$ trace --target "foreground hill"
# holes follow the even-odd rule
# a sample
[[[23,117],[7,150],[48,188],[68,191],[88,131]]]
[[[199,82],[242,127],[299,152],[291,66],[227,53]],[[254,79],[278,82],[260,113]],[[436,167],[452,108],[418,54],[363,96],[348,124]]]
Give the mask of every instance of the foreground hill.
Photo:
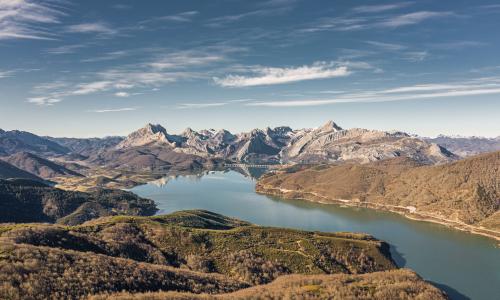
[[[4,158],[5,161],[19,168],[37,176],[47,179],[60,176],[76,176],[80,177],[84,176],[80,174],[63,166],[49,160],[40,157],[34,154],[26,152],[19,152],[8,157]]]
[[[132,193],[119,190],[97,190],[91,193],[65,191],[48,186],[38,181],[24,180],[0,180],[0,223],[11,222],[17,223],[38,222],[56,222],[71,225],[82,223],[90,219],[99,217],[119,214],[140,215],[153,215],[156,211],[156,206],[152,200],[141,198]]]
[[[390,256],[388,245],[364,234],[311,232],[258,226],[206,211],[184,211],[168,215],[151,217],[108,217],[94,220],[78,226],[40,225],[34,224],[0,225],[0,280],[3,284],[0,290],[0,298],[18,299],[75,298],[101,293],[130,292],[178,291],[215,294],[234,291],[254,285],[268,283],[282,275],[291,274],[360,274],[392,270],[396,267]],[[432,293],[439,296],[439,291],[422,282],[417,276],[393,273],[402,286],[393,290],[410,295]],[[391,273],[371,277],[351,276],[365,289],[381,291],[390,280]],[[339,277],[348,282],[350,277]],[[278,281],[277,286],[282,285],[284,281]]]
[[[261,177],[256,188],[258,192],[278,195],[290,198],[303,198],[316,201],[342,203],[348,205],[367,206],[395,211],[414,217],[426,219],[430,221],[441,222],[463,229],[500,237],[500,152],[494,152],[443,165],[431,166],[423,166],[412,160],[401,158],[362,165],[350,164],[307,167],[299,167]]]
[[[129,299],[140,300],[144,299],[153,300],[167,299],[176,300],[205,300],[228,299],[242,300],[257,299],[270,299],[274,300],[283,299],[355,299],[362,300],[413,299],[432,300],[447,299],[443,293],[433,286],[425,282],[415,273],[406,269],[402,269],[358,275],[347,275],[343,274],[331,275],[288,275],[277,278],[274,282],[226,294],[212,295],[203,294],[197,295],[190,293],[167,292],[136,294],[122,293],[90,297],[94,300],[109,299],[125,300]]]

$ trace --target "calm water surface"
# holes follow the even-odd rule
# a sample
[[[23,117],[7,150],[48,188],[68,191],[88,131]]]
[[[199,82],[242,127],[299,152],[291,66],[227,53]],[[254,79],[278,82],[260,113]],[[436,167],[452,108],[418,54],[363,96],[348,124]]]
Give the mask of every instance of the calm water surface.
[[[263,225],[322,231],[347,231],[368,233],[391,244],[391,252],[399,266],[413,269],[425,279],[448,292],[452,299],[500,299],[500,250],[497,242],[487,238],[466,233],[435,224],[413,221],[392,213],[358,208],[346,208],[333,205],[326,205],[297,200],[287,200],[255,194],[254,190],[255,180],[233,171],[211,172],[202,176],[186,176],[162,180],[133,188],[132,191],[141,196],[155,200],[160,210],[159,215],[185,209],[204,209]]]

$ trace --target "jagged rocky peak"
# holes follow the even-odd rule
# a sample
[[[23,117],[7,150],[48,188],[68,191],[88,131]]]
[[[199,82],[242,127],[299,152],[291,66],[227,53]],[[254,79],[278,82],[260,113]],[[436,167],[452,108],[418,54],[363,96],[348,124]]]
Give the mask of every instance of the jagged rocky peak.
[[[273,136],[274,135],[279,135],[283,136],[293,131],[290,127],[286,126],[280,126],[274,128],[266,127],[265,131],[267,135]]]
[[[4,130],[0,128],[0,134],[2,134],[6,132]]]
[[[130,147],[141,146],[149,144],[157,143],[166,144],[171,146],[175,146],[177,139],[173,136],[169,135],[164,127],[158,124],[154,124],[148,123],[142,128],[129,134],[126,139],[119,143],[116,148],[120,149]]]
[[[159,124],[154,124],[148,123],[142,130],[153,134],[162,133],[166,134],[167,133],[165,128]]]
[[[199,135],[200,134],[192,129],[193,128],[187,127],[181,134],[181,136],[188,137],[190,137]]]
[[[213,137],[216,140],[227,143],[233,141],[237,137],[227,130],[223,129],[221,129],[215,133]]]
[[[324,124],[324,125],[319,128],[320,131],[340,131],[344,129],[342,128],[335,123],[334,121],[330,120],[329,121]]]

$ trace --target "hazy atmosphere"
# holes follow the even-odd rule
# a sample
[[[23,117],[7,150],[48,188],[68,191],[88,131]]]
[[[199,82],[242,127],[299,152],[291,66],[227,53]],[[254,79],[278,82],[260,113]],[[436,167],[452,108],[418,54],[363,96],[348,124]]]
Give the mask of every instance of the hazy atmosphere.
[[[425,136],[434,136],[438,134],[496,136],[500,133],[500,40],[496,28],[500,28],[500,6],[497,1],[383,1],[277,0],[255,1],[220,0],[210,1],[71,1],[61,0],[37,1],[0,0],[0,112],[1,128],[26,130],[41,135],[83,137],[127,134],[149,122],[162,124],[170,132],[179,132],[188,126],[196,129],[223,128],[236,132],[269,126],[289,125],[293,128],[316,127],[331,119],[346,128],[356,127],[386,130],[396,129]]]

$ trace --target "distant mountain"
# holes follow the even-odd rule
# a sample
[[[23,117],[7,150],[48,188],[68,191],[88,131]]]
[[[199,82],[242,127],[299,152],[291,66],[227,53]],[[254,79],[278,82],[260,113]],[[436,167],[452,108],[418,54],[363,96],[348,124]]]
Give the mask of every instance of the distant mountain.
[[[62,176],[77,176],[81,177],[82,175],[74,171],[69,169],[64,166],[51,161],[40,157],[34,154],[26,152],[19,152],[8,157],[4,158],[5,161],[23,170],[43,178],[48,179],[55,177]]]
[[[476,136],[469,137],[451,136],[447,136],[441,135],[435,138],[422,138],[429,142],[438,144],[452,152],[457,155],[461,157],[466,157],[476,155],[482,153],[498,151],[500,150],[500,136],[495,138],[475,137]]]
[[[123,149],[133,147],[143,146],[148,145],[163,145],[173,147],[177,145],[181,138],[178,136],[168,134],[165,128],[160,125],[147,124],[146,126],[130,134],[116,146],[116,149]]]
[[[312,163],[352,161],[362,163],[403,156],[428,164],[443,163],[458,159],[457,155],[453,154],[444,147],[417,137],[411,136],[403,132],[389,132],[356,128],[352,129],[343,129],[331,120],[319,128],[294,130],[288,127],[257,129],[242,133],[235,134],[223,129],[217,131],[212,129],[196,131],[190,128],[179,134],[170,134],[162,125],[148,124],[125,137],[115,137],[87,139],[67,138],[42,138],[31,134],[14,131],[1,133],[4,143],[0,145],[0,155],[8,155],[19,152],[29,152],[45,158],[56,155],[63,155],[70,162],[86,160],[86,164],[116,167],[123,167],[135,170],[163,170],[177,167],[181,169],[196,169],[208,164],[212,165],[224,161],[251,163]]]
[[[403,132],[389,132],[356,128],[352,129],[343,129],[333,122],[330,121],[321,127],[313,130],[303,130],[295,131],[290,141],[289,145],[284,148],[281,153],[281,157],[284,162],[315,163],[324,162],[347,161],[353,161],[364,163],[402,156],[411,158],[424,163],[429,164],[448,162],[457,158],[451,153],[444,148],[409,135]]]
[[[123,141],[124,137],[112,136],[114,137],[94,138],[58,138],[46,137],[46,138],[59,144],[69,149],[71,152],[82,155],[87,157],[110,148],[114,147]]]
[[[331,120],[318,129],[293,130],[288,127],[267,128],[263,130],[257,129],[245,133],[233,134],[226,130],[203,130],[198,132],[188,127],[181,135],[170,134],[160,125],[149,124],[131,134],[114,149],[121,150],[128,149],[139,146],[147,148],[162,147],[180,153],[198,156],[204,158],[217,158],[239,162],[256,163],[276,163],[280,162],[311,163],[343,161],[354,161],[362,163],[401,156],[409,157],[427,164],[442,163],[457,159],[456,155],[437,145],[409,135],[402,132],[390,132],[362,129],[343,129]]]
[[[19,178],[28,179],[32,180],[43,181],[43,179],[23,170],[20,169],[0,159],[0,179]]]
[[[2,131],[0,133],[0,156],[5,156],[21,152],[28,152],[43,156],[64,155],[70,153],[71,150],[57,143],[46,138],[41,137],[28,132],[15,130],[11,131]]]

